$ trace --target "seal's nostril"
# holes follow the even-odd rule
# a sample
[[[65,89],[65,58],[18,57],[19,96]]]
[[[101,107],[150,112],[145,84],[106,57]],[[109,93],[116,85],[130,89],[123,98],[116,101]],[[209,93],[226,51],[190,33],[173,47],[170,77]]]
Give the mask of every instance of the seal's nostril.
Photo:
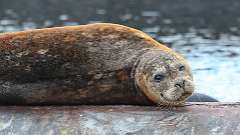
[[[183,82],[177,82],[175,85],[175,87],[179,87],[180,88],[184,87],[185,83],[185,80],[181,81]]]
[[[181,82],[177,82],[175,85],[175,87],[182,88],[183,87],[185,82],[183,81]]]
[[[183,80],[183,87],[185,84],[186,80]]]
[[[178,87],[181,88],[183,86],[179,83],[178,83],[174,85],[176,86],[174,87]]]

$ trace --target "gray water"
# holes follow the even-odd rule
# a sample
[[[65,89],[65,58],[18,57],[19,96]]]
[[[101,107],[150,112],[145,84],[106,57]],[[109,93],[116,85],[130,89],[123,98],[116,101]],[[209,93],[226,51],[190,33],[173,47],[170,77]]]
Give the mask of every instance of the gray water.
[[[173,1],[165,0],[86,0],[19,0],[0,0],[0,32],[11,32],[38,28],[42,28],[58,26],[75,25],[99,22],[108,22],[117,23],[130,26],[144,31],[160,42],[183,54],[188,60],[192,68],[196,85],[196,91],[202,93],[212,96],[221,101],[240,101],[240,24],[240,1],[236,0],[213,0],[209,1],[205,0],[175,0]]]

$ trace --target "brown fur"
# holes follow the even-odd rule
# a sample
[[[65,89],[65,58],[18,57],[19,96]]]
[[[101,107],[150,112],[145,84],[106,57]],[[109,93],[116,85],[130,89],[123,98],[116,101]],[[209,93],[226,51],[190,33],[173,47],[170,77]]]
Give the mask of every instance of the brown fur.
[[[100,23],[86,25],[51,28],[0,34],[0,88],[6,91],[1,91],[0,102],[5,103],[9,103],[8,99],[1,100],[2,95],[7,95],[16,100],[10,104],[132,104],[147,105],[157,103],[155,99],[153,101],[150,96],[145,96],[147,93],[136,88],[134,84],[135,80],[132,75],[134,70],[134,65],[140,56],[150,49],[158,49],[168,53],[185,63],[185,59],[181,56],[165,46],[160,44],[144,33],[138,30],[124,26],[115,24]]]

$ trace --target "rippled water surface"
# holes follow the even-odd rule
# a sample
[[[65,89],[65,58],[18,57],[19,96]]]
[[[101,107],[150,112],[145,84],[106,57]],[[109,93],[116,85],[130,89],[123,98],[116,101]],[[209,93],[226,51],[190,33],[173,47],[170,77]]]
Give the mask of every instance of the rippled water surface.
[[[29,29],[51,27],[55,26],[76,25],[97,22],[110,22],[123,24],[143,30],[157,40],[182,53],[189,61],[193,70],[196,86],[196,91],[202,93],[212,96],[222,101],[240,101],[240,30],[239,32],[240,24],[240,1],[236,0],[231,0],[227,1],[223,0],[202,1],[198,0],[187,0],[183,2],[180,0],[171,1],[167,0],[112,0],[90,0],[86,1],[74,0],[23,0],[19,1],[13,0],[0,0],[0,32],[8,32],[25,30]]]

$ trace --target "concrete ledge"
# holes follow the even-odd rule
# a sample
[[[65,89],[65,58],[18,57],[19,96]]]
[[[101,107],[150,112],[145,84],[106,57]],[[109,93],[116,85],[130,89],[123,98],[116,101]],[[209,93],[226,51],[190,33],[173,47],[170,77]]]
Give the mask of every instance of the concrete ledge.
[[[212,103],[187,103],[186,107],[171,108],[167,108],[148,106],[40,106],[42,107],[34,106],[0,106],[0,134],[6,135],[11,134],[20,135],[24,134],[35,135],[55,134],[68,135],[74,134],[103,135],[143,135],[154,134],[158,135],[167,134],[179,134],[177,135],[185,134],[189,135],[194,134],[194,135],[215,134],[225,134],[229,135],[233,134],[240,135],[240,103]]]

